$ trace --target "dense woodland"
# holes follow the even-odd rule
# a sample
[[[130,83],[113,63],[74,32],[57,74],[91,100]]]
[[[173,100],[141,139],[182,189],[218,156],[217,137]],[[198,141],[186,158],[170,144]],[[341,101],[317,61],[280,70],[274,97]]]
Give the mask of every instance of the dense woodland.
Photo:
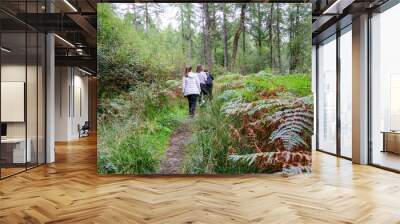
[[[203,64],[216,74],[225,71],[237,72],[244,74],[266,69],[270,69],[272,73],[303,73],[310,72],[311,66],[311,44],[311,16],[309,4],[273,4],[251,3],[246,4],[228,3],[208,3],[200,4],[182,3],[172,6],[168,4],[141,3],[124,5],[117,4],[110,6],[118,13],[118,17],[123,19],[121,26],[129,24],[135,29],[130,36],[121,36],[114,26],[113,37],[106,37],[108,42],[114,42],[109,45],[113,51],[123,38],[130,38],[133,45],[138,48],[145,48],[142,53],[147,55],[139,57],[143,60],[148,60],[145,64],[157,64],[163,68],[163,73],[175,74],[181,72],[185,64]],[[168,26],[161,29],[160,23],[167,7],[177,7],[176,14],[177,27]],[[133,53],[126,67],[135,63]],[[100,29],[107,28],[100,26]]]
[[[310,167],[310,138],[312,130],[312,106],[310,72],[311,68],[311,11],[309,4],[218,3],[181,3],[171,4],[140,3],[136,4],[98,4],[98,61],[99,97],[98,116],[99,154],[98,158],[99,172],[106,173],[148,174],[157,172],[172,134],[187,117],[186,100],[181,96],[180,83],[185,65],[203,64],[216,76],[214,100],[201,109],[193,125],[193,140],[187,151],[183,173],[218,173],[275,172],[290,167],[308,171]]]
[[[267,67],[278,73],[308,72],[310,68],[310,47],[309,43],[311,30],[310,24],[311,16],[308,5],[302,4],[264,4],[260,3],[250,4],[207,3],[201,4],[186,4],[176,4],[179,9],[177,16],[179,27],[176,33],[175,46],[180,46],[185,63],[196,62],[206,64],[211,70],[215,67],[231,71],[238,71],[242,73],[256,72]],[[163,4],[156,4],[144,3],[140,5],[132,5],[126,8],[125,19],[131,22],[135,28],[150,32],[152,29],[159,30],[157,21],[163,10]],[[165,32],[171,32],[171,26]]]

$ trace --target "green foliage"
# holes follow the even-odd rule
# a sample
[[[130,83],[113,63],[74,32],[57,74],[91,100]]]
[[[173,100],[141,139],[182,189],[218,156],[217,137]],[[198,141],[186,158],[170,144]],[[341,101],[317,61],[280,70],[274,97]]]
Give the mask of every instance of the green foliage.
[[[156,29],[151,29],[146,32],[140,29],[135,29],[130,20],[122,20],[113,10],[111,4],[99,4],[98,9],[98,26],[97,45],[99,72],[98,76],[99,84],[99,97],[113,97],[121,92],[133,90],[137,82],[145,82],[150,83],[156,80],[160,81],[172,78],[176,78],[182,69],[185,56],[176,46],[179,40],[179,36],[171,29],[166,29],[160,32]]]
[[[270,117],[268,119],[271,125],[277,125],[277,126],[270,136],[270,142],[277,142],[282,144],[285,150],[291,151],[297,148],[303,148],[310,149],[311,136],[313,131],[313,106],[306,103],[309,101],[300,99],[294,102],[290,102],[281,107],[281,108]]]
[[[306,81],[309,76],[301,74],[287,75],[271,75],[263,71],[258,73],[245,76],[234,74],[223,75],[216,79],[216,96],[213,102],[200,112],[196,126],[196,132],[193,142],[190,147],[185,172],[190,173],[230,173],[273,172],[282,171],[289,174],[305,171],[310,171],[310,145],[313,119],[312,100],[310,86]],[[302,98],[303,93],[309,95]]]
[[[235,94],[236,97],[240,97],[247,102],[250,102],[265,98],[271,97],[271,94],[277,94],[282,96],[286,95],[287,96],[291,94],[292,96],[303,97],[311,94],[311,82],[309,74],[299,74],[277,75],[273,75],[266,70],[253,74],[246,75],[232,74],[225,75],[216,79],[217,87],[222,92],[221,97],[233,97],[232,94]],[[226,93],[223,91],[225,90],[229,91]],[[236,90],[233,92],[230,90]]]
[[[186,116],[186,109],[178,105],[158,110],[157,116],[151,115],[144,116],[144,121],[135,116],[124,119],[123,122],[105,122],[99,123],[98,134],[98,140],[99,144],[98,151],[98,169],[99,173],[139,174],[149,174],[157,172],[162,158],[169,143],[170,136],[176,127],[178,127]]]
[[[221,108],[221,102],[215,101],[209,105],[202,109],[195,124],[195,135],[192,144],[190,144],[184,166],[184,172],[190,174],[203,174],[226,173],[230,174],[251,173],[257,172],[257,168],[254,166],[249,166],[246,164],[235,164],[227,159],[231,146],[235,144],[235,141],[229,132],[229,125],[234,122],[231,117],[226,116],[220,112]],[[241,153],[247,153],[252,151],[242,148]]]

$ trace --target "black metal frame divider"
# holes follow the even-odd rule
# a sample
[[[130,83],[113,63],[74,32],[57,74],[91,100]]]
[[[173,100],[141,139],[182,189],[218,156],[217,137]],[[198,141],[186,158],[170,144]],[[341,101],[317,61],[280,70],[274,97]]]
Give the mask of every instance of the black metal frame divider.
[[[25,72],[24,95],[24,106],[25,138],[25,169],[11,174],[3,177],[2,168],[0,166],[0,180],[10,177],[34,168],[47,163],[47,117],[47,32],[42,32],[34,28],[26,23],[22,21],[17,18],[14,18],[18,21],[24,23],[25,45]],[[34,165],[28,168],[28,155],[27,151],[28,143],[28,121],[27,104],[27,100],[28,92],[27,94],[28,71],[28,30],[32,30],[36,35],[36,105],[36,161]],[[44,51],[41,52],[42,56],[42,60],[44,60],[42,71],[43,93],[43,110],[44,116],[42,117],[44,125],[43,136],[43,146],[42,152],[44,153],[43,158],[43,163],[39,163],[39,67],[39,34],[43,34],[42,44],[44,45]],[[44,2],[46,5],[48,0],[42,1],[37,0],[35,1],[30,1],[26,0],[21,2],[25,4],[25,19],[27,19],[28,7],[28,2],[32,3],[36,3],[36,12],[39,12],[39,2]],[[1,69],[2,65],[2,55],[0,52],[0,83],[2,80],[2,73]],[[2,35],[3,33],[0,28],[0,46],[2,46]],[[1,157],[2,147],[0,143],[0,159]],[[45,7],[45,11],[47,14],[48,7]],[[0,124],[1,122],[1,112],[0,114]],[[1,100],[1,91],[0,92],[0,102]],[[12,15],[7,13],[8,17]],[[1,10],[2,12],[6,12],[5,10]],[[1,84],[0,89],[1,90]],[[1,105],[0,108],[1,111]]]
[[[349,160],[353,160],[350,158],[342,155],[341,150],[341,119],[340,114],[341,110],[340,106],[341,102],[340,95],[341,68],[340,64],[341,60],[340,53],[340,37],[346,32],[351,32],[347,29],[353,24],[348,22],[341,28],[338,22],[332,26],[336,26],[336,31],[333,33],[320,40],[316,46],[316,96],[317,99],[316,102],[316,150],[322,152],[335,156],[337,156]],[[326,41],[334,36],[335,34],[335,38],[329,41],[336,41],[336,62],[335,60],[336,66],[336,153],[329,152],[324,150],[325,149],[320,149],[319,144],[319,114],[320,114],[319,110],[320,108],[318,103],[319,97],[319,84],[320,86],[319,79],[319,59],[320,59],[318,51],[320,43]]]

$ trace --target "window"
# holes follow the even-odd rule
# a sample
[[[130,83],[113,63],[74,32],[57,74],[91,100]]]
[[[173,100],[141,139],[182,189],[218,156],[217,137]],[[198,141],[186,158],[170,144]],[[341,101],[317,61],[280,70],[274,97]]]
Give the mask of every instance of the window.
[[[375,15],[371,18],[371,64],[372,68],[371,75],[371,107],[370,116],[371,122],[372,153],[371,155],[373,164],[393,169],[400,170],[400,105],[399,101],[400,91],[400,67],[399,58],[400,46],[399,42],[400,38],[400,30],[395,28],[400,20],[400,5],[397,5],[383,12]]]
[[[343,30],[340,39],[340,123],[340,155],[349,158],[353,157],[352,156],[352,37],[351,26],[349,26]]]
[[[336,74],[336,36],[333,36],[325,42],[319,45],[318,52],[318,115],[318,149],[324,151],[332,153],[336,153]]]

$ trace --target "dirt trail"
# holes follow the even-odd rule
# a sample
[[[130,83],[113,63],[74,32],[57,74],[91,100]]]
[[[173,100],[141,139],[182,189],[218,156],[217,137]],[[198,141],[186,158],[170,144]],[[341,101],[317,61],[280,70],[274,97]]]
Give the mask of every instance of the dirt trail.
[[[177,129],[176,129],[171,138],[169,146],[166,152],[164,161],[162,161],[160,169],[160,174],[181,174],[181,170],[180,170],[185,153],[185,148],[189,142],[192,135],[192,132],[190,128],[191,123],[191,119],[189,118]]]

